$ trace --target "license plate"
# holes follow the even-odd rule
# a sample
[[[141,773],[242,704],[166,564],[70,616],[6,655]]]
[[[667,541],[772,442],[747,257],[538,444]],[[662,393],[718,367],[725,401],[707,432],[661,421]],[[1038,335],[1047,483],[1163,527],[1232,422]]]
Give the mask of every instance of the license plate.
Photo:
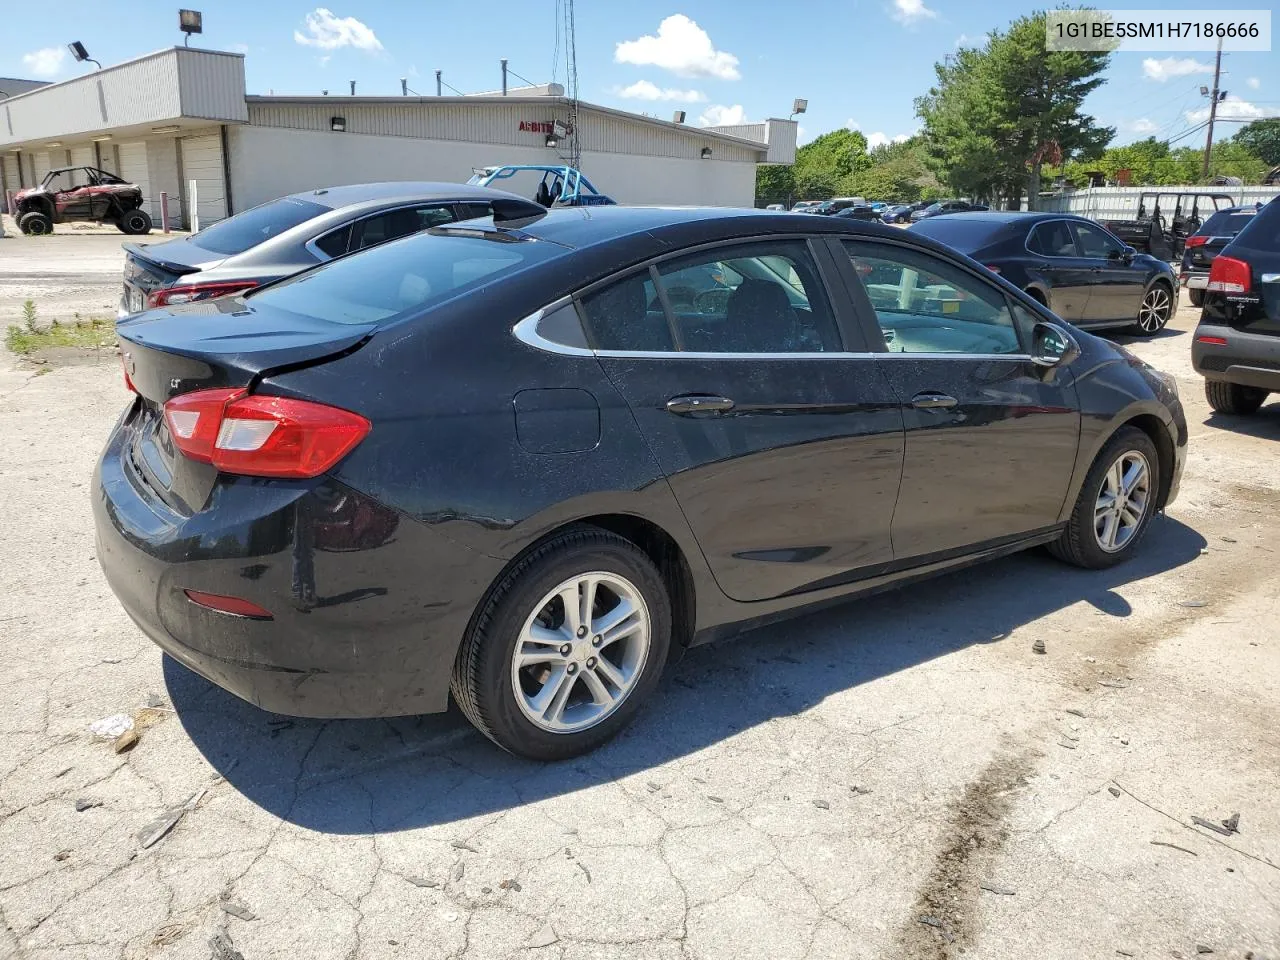
[[[145,297],[142,291],[136,288],[130,288],[129,293],[129,310],[134,313],[142,311],[145,307]]]

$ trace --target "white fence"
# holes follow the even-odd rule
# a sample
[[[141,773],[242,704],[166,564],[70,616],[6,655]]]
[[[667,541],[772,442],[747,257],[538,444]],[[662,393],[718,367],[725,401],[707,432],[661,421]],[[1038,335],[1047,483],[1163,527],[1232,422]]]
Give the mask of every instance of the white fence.
[[[1265,203],[1280,194],[1280,187],[1256,187],[1176,186],[1150,187],[1108,187],[1088,188],[1051,197],[1041,197],[1040,210],[1072,213],[1098,220],[1122,220],[1136,217],[1141,194],[1183,192],[1223,194],[1231,197],[1234,203],[1242,205],[1260,201]],[[1201,210],[1202,218],[1207,215]]]

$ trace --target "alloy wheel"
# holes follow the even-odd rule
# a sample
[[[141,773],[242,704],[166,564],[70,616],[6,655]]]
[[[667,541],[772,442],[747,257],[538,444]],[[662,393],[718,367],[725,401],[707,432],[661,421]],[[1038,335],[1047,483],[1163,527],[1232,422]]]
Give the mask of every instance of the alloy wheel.
[[[1094,530],[1098,546],[1107,553],[1118,553],[1126,547],[1141,527],[1149,506],[1151,469],[1146,456],[1134,449],[1120,455],[1107,471],[1095,503]]]
[[[1171,312],[1172,302],[1170,295],[1162,285],[1156,285],[1149,290],[1143,300],[1139,313],[1137,322],[1140,329],[1145,333],[1154,334],[1164,327],[1168,320]]]
[[[648,608],[638,588],[625,578],[613,573],[597,571],[576,575],[547,593],[526,621],[514,649],[511,666],[511,679],[517,704],[526,718],[538,727],[551,733],[566,734],[585,730],[603,721],[623,703],[643,673],[651,641],[651,622]]]

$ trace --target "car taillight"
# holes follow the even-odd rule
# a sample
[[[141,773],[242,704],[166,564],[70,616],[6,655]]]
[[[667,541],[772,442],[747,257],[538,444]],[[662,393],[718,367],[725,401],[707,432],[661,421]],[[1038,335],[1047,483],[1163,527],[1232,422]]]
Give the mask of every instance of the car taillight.
[[[1185,248],[1192,248],[1204,245],[1207,241],[1208,237],[1203,235],[1193,235],[1186,238],[1185,243]]]
[[[268,610],[250,601],[235,597],[208,593],[185,588],[184,593],[191,602],[203,607],[234,616],[259,620],[272,620],[273,616]]]
[[[1197,341],[1204,344],[1213,345],[1219,345],[1223,346],[1227,345],[1227,341],[1224,337],[1208,335],[1201,335],[1197,337]]]
[[[361,441],[371,429],[370,421],[352,412],[309,401],[272,396],[248,395],[240,388],[217,388],[176,396],[164,405],[164,415],[175,445],[189,459],[209,463],[223,472],[252,476],[291,478],[313,478],[332,468]]]
[[[132,380],[128,370],[128,356],[122,353],[121,357],[124,380],[125,385],[128,391],[137,395],[138,392]]]
[[[1248,293],[1251,287],[1251,268],[1248,263],[1229,257],[1219,256],[1212,261],[1207,287],[1208,291],[1239,294]]]
[[[259,285],[256,281],[228,281],[186,285],[156,290],[147,295],[147,307],[150,308],[201,301],[245,291]]]

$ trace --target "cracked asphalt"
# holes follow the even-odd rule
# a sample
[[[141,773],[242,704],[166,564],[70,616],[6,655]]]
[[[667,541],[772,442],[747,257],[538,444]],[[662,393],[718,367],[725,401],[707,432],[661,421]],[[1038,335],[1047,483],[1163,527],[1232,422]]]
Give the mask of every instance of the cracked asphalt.
[[[95,561],[88,488],[94,461],[126,398],[116,363],[35,367],[0,360],[0,501],[0,957],[69,960],[327,958],[707,958],[994,958],[1171,957],[1280,958],[1280,581],[1278,577],[1280,402],[1249,421],[1210,416],[1188,358],[1194,312],[1184,307],[1167,333],[1132,349],[1179,376],[1192,429],[1182,497],[1153,528],[1137,559],[1112,571],[1084,574],[1032,552],[693,651],[668,673],[653,703],[621,740],[578,762],[539,766],[504,756],[455,715],[362,722],[292,720],[257,711],[163,657],[116,605]],[[90,723],[118,712],[133,715],[141,740],[125,754],[88,732]],[[187,803],[175,826],[145,849],[136,834]],[[1239,813],[1238,831],[1222,835],[1190,821],[1217,823]]]

